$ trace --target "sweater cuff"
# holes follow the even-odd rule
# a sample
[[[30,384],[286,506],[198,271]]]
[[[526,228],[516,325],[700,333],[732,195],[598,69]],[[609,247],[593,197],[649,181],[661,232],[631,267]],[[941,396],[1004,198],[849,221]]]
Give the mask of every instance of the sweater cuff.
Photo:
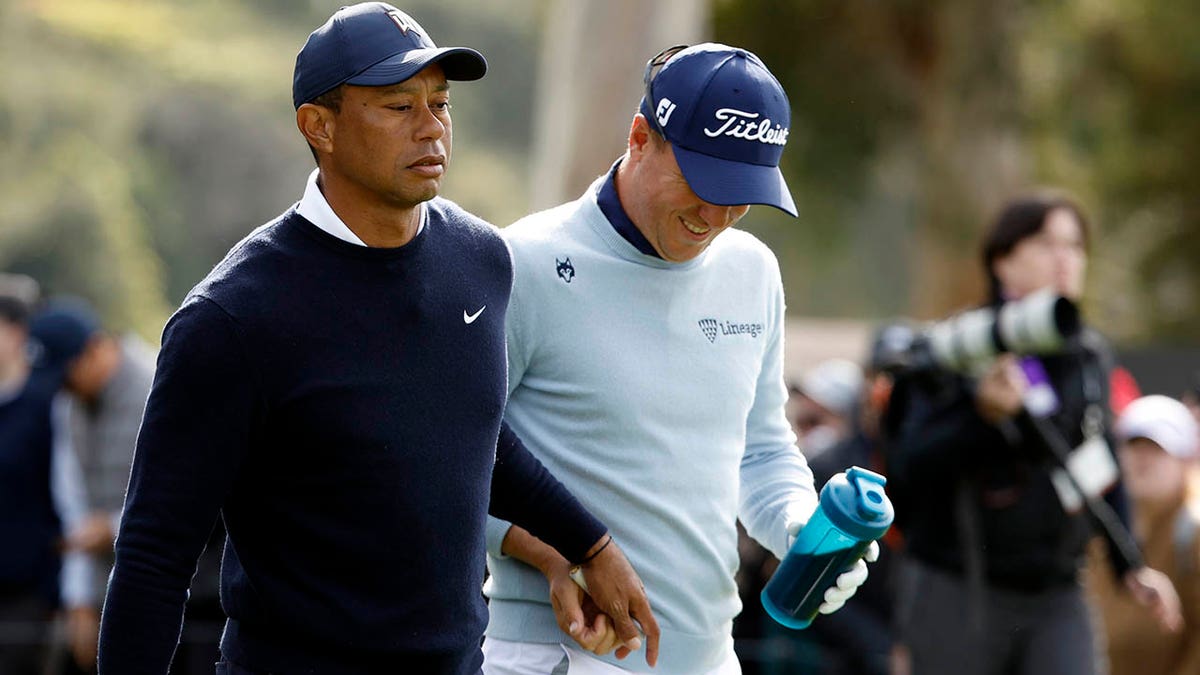
[[[494,471],[489,514],[509,520],[557,550],[565,558],[573,563],[583,560],[589,550],[607,531],[607,527],[591,514],[562,483],[555,479],[524,445],[506,424],[502,424],[497,445],[497,463]]]
[[[504,559],[509,557],[502,552],[502,546],[504,539],[512,525],[510,522],[497,518],[489,516],[486,523],[485,530],[485,536],[487,552],[492,556],[499,559]]]

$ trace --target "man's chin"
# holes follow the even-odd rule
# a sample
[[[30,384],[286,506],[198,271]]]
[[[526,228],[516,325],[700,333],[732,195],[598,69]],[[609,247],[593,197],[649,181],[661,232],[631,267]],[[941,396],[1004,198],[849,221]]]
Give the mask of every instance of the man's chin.
[[[406,207],[414,207],[424,202],[426,202],[438,196],[440,189],[440,183],[424,186],[408,190],[398,195],[396,201],[398,205]]]

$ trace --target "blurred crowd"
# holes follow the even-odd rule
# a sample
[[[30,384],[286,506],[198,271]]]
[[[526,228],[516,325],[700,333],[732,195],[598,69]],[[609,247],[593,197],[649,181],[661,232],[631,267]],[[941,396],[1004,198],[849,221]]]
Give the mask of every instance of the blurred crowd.
[[[747,674],[896,675],[950,672],[1168,674],[1200,671],[1200,373],[1181,373],[1175,396],[1140,394],[1135,376],[1118,365],[1098,334],[1086,327],[1057,352],[1037,355],[1004,354],[970,373],[921,371],[899,366],[922,328],[907,320],[879,325],[861,362],[833,358],[809,368],[790,384],[788,415],[818,487],[850,465],[887,475],[897,518],[866,584],[844,608],[797,632],[779,626],[763,613],[758,595],[779,562],[743,534],[739,580],[744,608],[735,627],[737,650]],[[43,298],[31,277],[0,274],[0,675],[94,673],[99,618],[134,447],[154,369],[154,351],[137,337],[108,332],[90,306],[76,298]],[[983,260],[992,293],[981,305],[997,307],[1049,286],[1064,297],[1078,300],[1086,268],[1088,229],[1082,214],[1068,200],[1038,197],[1008,205],[984,242]],[[223,532],[217,527],[194,580],[174,673],[211,673],[223,620],[216,587]],[[1058,438],[1068,450],[1065,461],[1045,438]],[[1122,546],[1122,527],[1137,541],[1133,550]]]
[[[1114,369],[1111,405],[1116,418],[1114,430],[1121,471],[1133,503],[1134,529],[1149,565],[1168,574],[1180,598],[1185,623],[1178,632],[1163,628],[1125,592],[1108,567],[1107,553],[1097,540],[1089,549],[1082,576],[1092,602],[1094,625],[1101,631],[1096,644],[1113,675],[1153,673],[1180,674],[1200,672],[1200,472],[1200,371],[1182,384],[1178,397],[1139,394],[1129,370]],[[791,631],[773,622],[763,611],[758,597],[779,562],[741,532],[742,567],[739,576],[744,608],[734,627],[745,674],[906,675],[916,672],[954,672],[949,670],[914,670],[897,615],[899,593],[905,580],[905,544],[902,524],[897,524],[884,539],[881,557],[866,584],[841,612],[820,618],[806,631]],[[870,351],[859,364],[845,359],[827,359],[807,369],[789,385],[789,417],[819,487],[846,467],[857,466],[888,474],[888,441],[881,423],[887,411],[896,375],[888,370],[896,341],[907,343],[908,324],[883,324],[873,334]],[[999,669],[994,672],[1024,672]]]
[[[89,304],[77,298],[42,299],[37,281],[22,275],[0,274],[0,542],[0,673],[5,675],[94,673],[100,615],[136,439],[154,371],[155,351],[135,335],[118,335],[106,330]],[[223,619],[217,597],[217,544],[201,563],[188,608],[189,622],[173,673],[211,673]]]
[[[922,330],[907,320],[878,326],[862,363],[830,358],[806,370],[790,386],[789,417],[818,486],[853,464],[886,474],[897,515],[880,560],[864,588],[838,613],[818,619],[808,630],[796,632],[775,625],[762,611],[758,596],[778,562],[743,534],[740,582],[744,608],[735,629],[746,673],[895,674],[941,673],[1170,675],[1200,672],[1200,400],[1200,373],[1179,372],[1177,395],[1142,395],[1133,373],[1116,363],[1102,337],[1087,327],[1060,347],[1038,355],[1005,354],[979,365],[967,376],[944,369],[912,369],[913,338]],[[992,293],[983,306],[999,307],[1048,287],[1067,299],[1080,299],[1087,259],[1088,226],[1077,206],[1060,196],[1045,195],[1012,202],[999,216],[983,245],[982,258]]]

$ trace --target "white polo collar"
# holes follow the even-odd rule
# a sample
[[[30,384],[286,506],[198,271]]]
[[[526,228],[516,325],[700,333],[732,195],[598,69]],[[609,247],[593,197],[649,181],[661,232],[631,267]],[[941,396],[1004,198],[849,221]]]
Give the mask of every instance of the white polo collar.
[[[296,208],[297,213],[327,233],[349,243],[361,246],[367,246],[340,218],[333,210],[321,191],[317,183],[319,169],[314,169],[308,178],[303,196]],[[427,219],[427,210],[422,202],[417,234],[421,234]]]

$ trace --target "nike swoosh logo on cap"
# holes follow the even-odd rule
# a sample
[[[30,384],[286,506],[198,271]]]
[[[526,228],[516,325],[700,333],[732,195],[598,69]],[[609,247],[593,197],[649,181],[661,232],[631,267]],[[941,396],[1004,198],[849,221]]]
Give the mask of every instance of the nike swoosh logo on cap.
[[[463,317],[464,323],[469,325],[475,321],[486,308],[486,304],[473,314],[468,314],[465,309],[463,313]]]

